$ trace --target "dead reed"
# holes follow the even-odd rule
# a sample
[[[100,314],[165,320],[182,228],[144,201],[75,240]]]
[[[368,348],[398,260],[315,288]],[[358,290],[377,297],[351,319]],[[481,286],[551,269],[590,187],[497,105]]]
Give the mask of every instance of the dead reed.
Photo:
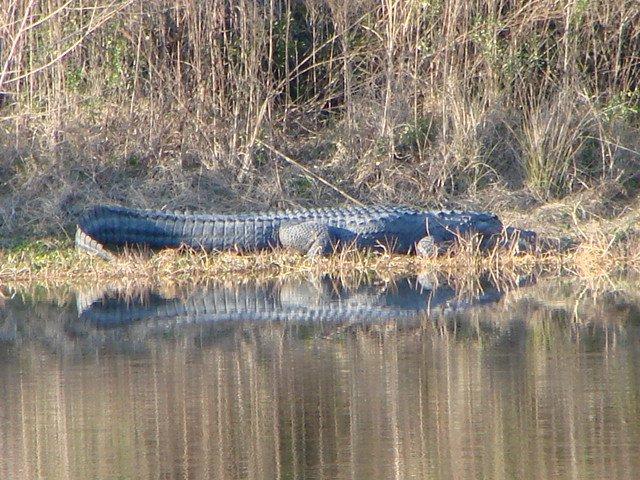
[[[79,212],[89,204],[107,202],[135,206],[227,211],[273,206],[337,204],[347,197],[366,203],[395,202],[417,205],[459,204],[462,198],[496,185],[509,191],[526,191],[533,201],[553,199],[618,178],[624,193],[636,192],[639,154],[640,4],[627,1],[501,1],[431,0],[425,1],[237,0],[66,1],[0,0],[0,236],[55,235],[71,230]]]

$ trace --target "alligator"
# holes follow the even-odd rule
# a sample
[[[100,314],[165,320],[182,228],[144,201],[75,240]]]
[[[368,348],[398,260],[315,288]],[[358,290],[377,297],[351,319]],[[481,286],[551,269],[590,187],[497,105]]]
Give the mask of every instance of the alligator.
[[[303,209],[236,214],[197,214],[135,209],[102,205],[91,208],[78,223],[75,240],[77,248],[107,259],[112,258],[111,247],[138,246],[155,249],[184,247],[212,252],[230,250],[249,252],[278,248],[288,248],[310,256],[329,254],[347,245],[362,249],[383,250],[398,253],[412,253],[427,256],[443,254],[461,238],[478,237],[480,248],[485,249],[499,242],[513,244],[514,240],[519,248],[529,248],[536,243],[536,233],[504,226],[497,216],[488,212],[446,210],[433,211],[394,206],[353,206],[330,208]]]

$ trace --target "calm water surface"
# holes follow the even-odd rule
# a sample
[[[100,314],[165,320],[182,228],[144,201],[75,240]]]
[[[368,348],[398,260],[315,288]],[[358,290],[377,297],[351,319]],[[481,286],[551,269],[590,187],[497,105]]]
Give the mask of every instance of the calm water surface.
[[[230,283],[176,291],[125,291],[95,288],[77,292],[17,291],[0,306],[0,479],[139,479],[342,478],[527,479],[552,478],[637,479],[640,471],[640,299],[632,282],[603,292],[567,280],[521,281],[497,287],[485,281],[473,286],[438,285],[417,279],[346,286],[334,278],[307,282]]]

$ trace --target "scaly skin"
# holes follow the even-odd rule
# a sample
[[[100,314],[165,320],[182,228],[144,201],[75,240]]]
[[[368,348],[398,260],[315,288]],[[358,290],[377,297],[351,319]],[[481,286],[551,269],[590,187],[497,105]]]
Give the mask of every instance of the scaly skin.
[[[482,237],[482,245],[489,245],[494,237],[504,231],[498,216],[486,212],[430,211],[399,207],[378,206],[304,209],[232,215],[171,213],[162,211],[140,210],[108,206],[96,206],[79,221],[76,236],[76,247],[109,259],[111,255],[104,246],[144,246],[152,248],[172,248],[187,247],[209,251],[235,250],[249,252],[281,247],[293,249],[308,255],[327,254],[344,245],[354,245],[358,248],[382,248],[399,253],[415,253],[426,255],[440,252],[449,247],[461,235],[478,235]]]

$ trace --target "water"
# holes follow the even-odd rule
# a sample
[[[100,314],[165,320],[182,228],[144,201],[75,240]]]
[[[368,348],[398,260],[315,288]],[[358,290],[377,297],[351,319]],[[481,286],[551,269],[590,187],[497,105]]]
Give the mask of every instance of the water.
[[[287,282],[222,284],[176,291],[105,291],[16,293],[0,310],[0,479],[134,479],[339,478],[386,479],[636,478],[640,467],[640,306],[632,284],[613,291],[596,291],[562,278],[536,282],[525,279],[496,287],[485,281],[472,285],[437,285],[418,279],[352,286],[328,279],[311,282]]]

